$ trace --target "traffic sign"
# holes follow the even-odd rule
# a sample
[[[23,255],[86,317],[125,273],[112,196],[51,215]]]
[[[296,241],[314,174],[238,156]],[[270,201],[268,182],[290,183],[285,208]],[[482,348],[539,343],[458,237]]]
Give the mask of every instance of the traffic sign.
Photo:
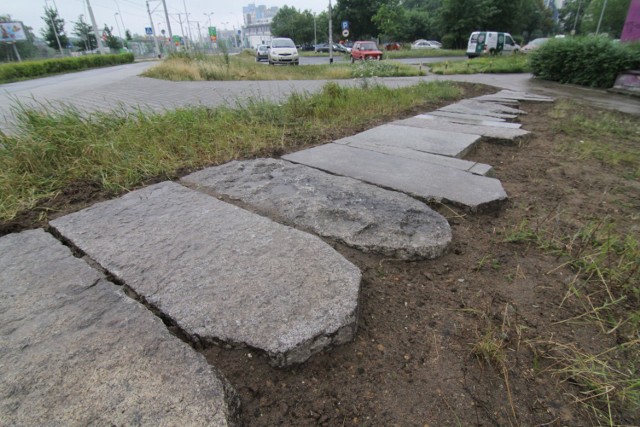
[[[344,29],[342,32],[342,36],[346,38],[350,35],[348,34],[350,34],[348,29]]]
[[[146,35],[151,35],[153,34],[153,30],[152,27],[145,27],[145,31]]]
[[[349,22],[347,21],[342,21],[342,30],[348,30],[349,28]]]

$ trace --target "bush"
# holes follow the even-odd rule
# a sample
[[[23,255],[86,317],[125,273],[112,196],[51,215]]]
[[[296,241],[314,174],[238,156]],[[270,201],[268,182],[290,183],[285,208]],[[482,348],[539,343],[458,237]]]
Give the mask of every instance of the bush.
[[[612,87],[618,74],[623,71],[640,67],[640,43],[631,44],[615,42],[605,37],[592,37],[551,39],[531,55],[531,66],[533,74],[542,79],[593,87],[604,88]]]
[[[3,64],[0,65],[0,83],[4,83],[17,80],[40,77],[52,74],[81,70],[91,68],[129,63],[134,62],[134,56],[130,53],[125,54],[111,55],[89,55],[78,57],[57,58],[55,59]]]

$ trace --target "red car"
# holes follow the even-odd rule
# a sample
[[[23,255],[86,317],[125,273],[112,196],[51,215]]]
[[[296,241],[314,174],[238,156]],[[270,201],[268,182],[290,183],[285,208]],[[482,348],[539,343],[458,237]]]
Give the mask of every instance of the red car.
[[[383,52],[379,50],[375,42],[371,41],[356,41],[353,45],[351,52],[351,62],[353,63],[357,60],[382,60]]]

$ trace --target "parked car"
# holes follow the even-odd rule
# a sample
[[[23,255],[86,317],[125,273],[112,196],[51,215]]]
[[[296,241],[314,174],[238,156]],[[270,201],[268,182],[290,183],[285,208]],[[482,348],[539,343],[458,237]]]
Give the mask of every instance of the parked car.
[[[329,47],[328,43],[322,43],[315,45],[315,52],[319,53],[324,52],[329,52]]]
[[[396,42],[385,43],[385,50],[388,51],[393,51],[400,50],[401,48],[401,44]]]
[[[268,55],[269,47],[265,45],[259,45],[256,49],[256,62],[259,62],[263,60],[268,60]]]
[[[427,40],[417,40],[411,45],[411,49],[440,49],[441,46],[431,42]]]
[[[356,41],[353,46],[351,52],[351,62],[353,63],[357,60],[382,60],[383,52],[379,50],[375,42],[371,41]]]
[[[279,64],[286,64],[299,65],[299,53],[293,41],[288,38],[272,38],[268,53],[268,61],[270,65]]]
[[[517,44],[509,33],[501,32],[479,31],[471,33],[468,43],[466,54],[470,59],[484,54],[497,55],[518,53],[521,47]]]
[[[426,40],[432,45],[437,47],[435,48],[442,48],[442,44],[440,42],[433,40]]]
[[[333,50],[337,52],[344,53],[349,53],[351,52],[351,48],[346,46],[342,44],[334,44],[333,46]]]
[[[333,44],[333,52],[345,53],[349,53],[351,52],[351,48],[341,44]],[[323,43],[315,46],[315,52],[320,53],[328,53],[329,51],[329,44],[327,43]]]
[[[525,45],[522,49],[523,53],[526,53],[537,49],[544,44],[550,39],[547,38],[536,38]]]

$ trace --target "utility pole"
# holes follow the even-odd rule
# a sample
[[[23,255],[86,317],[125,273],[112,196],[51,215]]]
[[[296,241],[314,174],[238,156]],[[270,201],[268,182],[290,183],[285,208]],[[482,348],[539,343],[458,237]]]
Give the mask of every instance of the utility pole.
[[[605,0],[603,5],[598,23],[596,31],[596,35],[600,33],[599,32],[603,18],[604,14],[607,4],[607,0]]]
[[[185,47],[187,50],[189,45],[188,42],[188,38],[185,33],[184,30],[180,13],[176,14],[171,14],[173,15],[177,15],[178,17],[179,22],[181,30],[182,36],[183,34],[183,39],[185,43]]]
[[[572,35],[575,35],[576,31],[577,23],[580,11],[581,5],[581,1],[579,1],[578,4],[578,6],[575,18],[572,31],[571,32]]]
[[[212,26],[211,15],[214,15],[213,11],[209,13],[204,13],[204,15],[208,17],[209,25],[209,26],[206,33],[210,49],[212,50],[213,48],[213,43],[209,34],[209,28],[213,27]]]
[[[190,25],[189,20],[188,11],[186,5],[186,0],[183,0],[183,4],[185,9],[186,20],[188,33],[189,33],[189,37],[190,41],[193,39],[192,37]]]
[[[314,12],[314,51],[317,45],[317,26],[316,19],[316,15]]]
[[[115,20],[118,31],[119,36],[122,40],[122,33],[120,29],[120,26],[117,19],[117,15],[119,15],[119,13],[117,12],[115,13],[114,14],[114,20]]]
[[[101,54],[106,54],[102,41],[102,39],[99,33],[98,29],[92,9],[89,0],[86,0],[86,2],[88,10],[92,24],[93,30],[96,38],[98,49]]]
[[[160,59],[161,55],[160,51],[156,34],[155,28],[152,17],[151,11],[149,5],[149,1],[147,0],[146,3],[148,13],[152,30],[154,41],[156,53],[156,56]]]
[[[168,11],[167,12],[166,0],[162,0],[163,5],[165,14],[167,29],[169,36],[170,43],[168,44],[170,45],[172,50],[173,50],[174,47],[173,42],[173,36],[171,27],[170,22]]]
[[[54,33],[61,56],[65,56],[64,55],[59,38],[55,22],[52,16],[50,16],[51,26],[52,24],[52,29]],[[49,9],[53,11],[55,10],[56,12],[56,16],[59,16],[57,10],[57,8],[53,9]],[[48,9],[48,2],[45,0],[45,5]]]
[[[329,56],[330,60],[329,63],[333,65],[333,49],[332,28],[332,7],[331,0],[329,0]]]

